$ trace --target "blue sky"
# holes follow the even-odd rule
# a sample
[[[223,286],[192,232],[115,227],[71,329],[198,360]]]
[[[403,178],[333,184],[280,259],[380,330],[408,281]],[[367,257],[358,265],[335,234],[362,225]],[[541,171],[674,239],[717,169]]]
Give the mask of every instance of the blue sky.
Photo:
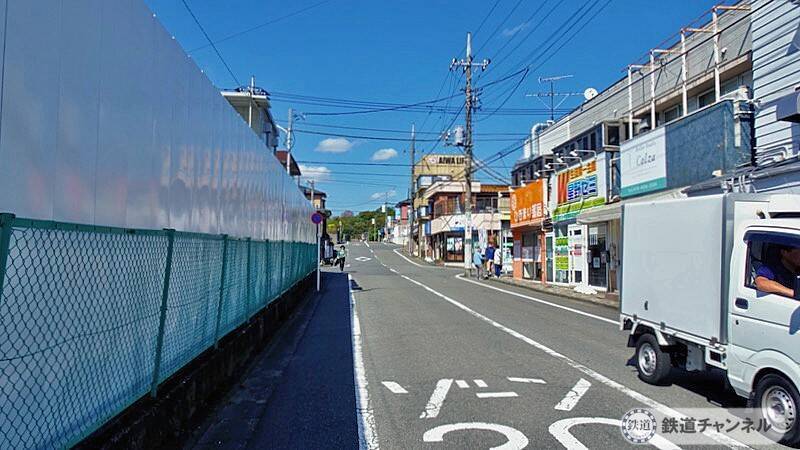
[[[409,167],[339,165],[330,163],[375,162],[409,164],[407,135],[398,132],[355,130],[336,127],[406,130],[415,122],[418,129],[417,155],[430,151],[437,134],[451,124],[463,124],[463,115],[455,119],[454,114],[463,103],[463,96],[436,104],[449,112],[399,111],[345,115],[316,115],[375,108],[344,108],[290,101],[285,94],[398,104],[409,104],[459,94],[464,78],[447,70],[452,58],[464,56],[466,31],[474,31],[473,47],[476,59],[493,59],[486,74],[476,75],[477,87],[517,74],[483,89],[475,126],[475,155],[484,159],[515,143],[534,123],[547,119],[540,101],[524,94],[547,89],[536,80],[541,76],[574,75],[556,85],[559,91],[580,92],[589,87],[602,90],[623,76],[626,65],[635,62],[714,5],[712,0],[471,0],[451,1],[299,0],[288,2],[253,0],[186,0],[211,38],[215,41],[268,22],[274,22],[216,45],[241,84],[255,74],[257,84],[273,94],[273,112],[284,127],[289,106],[307,116],[298,122],[294,154],[319,180],[318,186],[328,194],[329,206],[333,211],[374,209],[387,199],[391,204],[407,196]],[[145,0],[151,9],[188,52],[208,43],[180,0]],[[226,88],[237,85],[210,46],[190,53],[216,86]],[[521,155],[521,149],[491,165],[507,178],[514,161]],[[578,105],[583,97],[571,97],[561,107],[570,109]],[[454,153],[458,149],[439,145],[435,152]],[[499,182],[481,172],[478,179],[488,182]],[[511,109],[526,109],[523,114],[505,115]],[[357,137],[327,136],[323,133]]]

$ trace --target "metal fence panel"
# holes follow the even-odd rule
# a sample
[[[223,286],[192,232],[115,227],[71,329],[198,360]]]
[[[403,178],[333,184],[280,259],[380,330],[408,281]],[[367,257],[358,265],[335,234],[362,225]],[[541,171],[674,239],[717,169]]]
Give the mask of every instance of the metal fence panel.
[[[148,390],[153,368],[155,341],[158,323],[161,282],[165,266],[166,240],[161,233],[144,233],[98,232],[83,228],[35,228],[15,226],[11,232],[0,311],[0,394],[4,399],[4,405],[0,410],[0,440],[10,448],[62,447],[114,415]]]

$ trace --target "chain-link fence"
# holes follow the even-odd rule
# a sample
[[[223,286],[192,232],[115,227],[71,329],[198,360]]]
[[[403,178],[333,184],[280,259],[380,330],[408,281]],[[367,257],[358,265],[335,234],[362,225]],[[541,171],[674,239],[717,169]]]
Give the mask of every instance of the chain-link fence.
[[[261,241],[189,233],[97,227],[20,219],[10,215],[0,215],[0,448],[60,448],[76,443],[145,394],[156,395],[157,385],[274,300],[315,268],[316,247],[310,243]]]

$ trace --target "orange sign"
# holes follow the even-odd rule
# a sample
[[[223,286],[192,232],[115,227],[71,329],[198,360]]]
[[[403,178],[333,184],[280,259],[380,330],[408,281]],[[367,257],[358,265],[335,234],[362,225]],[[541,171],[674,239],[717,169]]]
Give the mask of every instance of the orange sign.
[[[511,228],[516,227],[530,225],[540,225],[544,217],[544,180],[540,179],[532,182],[523,187],[513,190],[511,194]]]

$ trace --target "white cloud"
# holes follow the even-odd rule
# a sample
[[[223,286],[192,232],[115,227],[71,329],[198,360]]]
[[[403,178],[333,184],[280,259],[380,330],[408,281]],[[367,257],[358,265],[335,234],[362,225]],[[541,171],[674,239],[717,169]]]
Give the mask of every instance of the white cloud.
[[[502,33],[505,37],[509,37],[513,36],[521,31],[522,31],[528,27],[530,23],[528,22],[523,22],[518,25],[514,27],[510,28],[507,28],[502,31]]]
[[[331,175],[331,170],[324,166],[311,166],[300,164],[299,168],[301,172],[301,177],[306,180],[313,180],[316,182],[320,182],[329,180]]]
[[[386,148],[384,149],[379,149],[372,155],[371,160],[374,161],[384,161],[398,156],[398,152],[392,148]]]
[[[327,138],[321,141],[320,141],[315,150],[320,152],[333,153],[343,153],[348,151],[352,148],[354,144],[346,138]]]
[[[396,191],[393,189],[391,189],[385,192],[376,192],[371,195],[370,199],[373,200],[384,200],[390,198],[394,198],[396,195]]]

